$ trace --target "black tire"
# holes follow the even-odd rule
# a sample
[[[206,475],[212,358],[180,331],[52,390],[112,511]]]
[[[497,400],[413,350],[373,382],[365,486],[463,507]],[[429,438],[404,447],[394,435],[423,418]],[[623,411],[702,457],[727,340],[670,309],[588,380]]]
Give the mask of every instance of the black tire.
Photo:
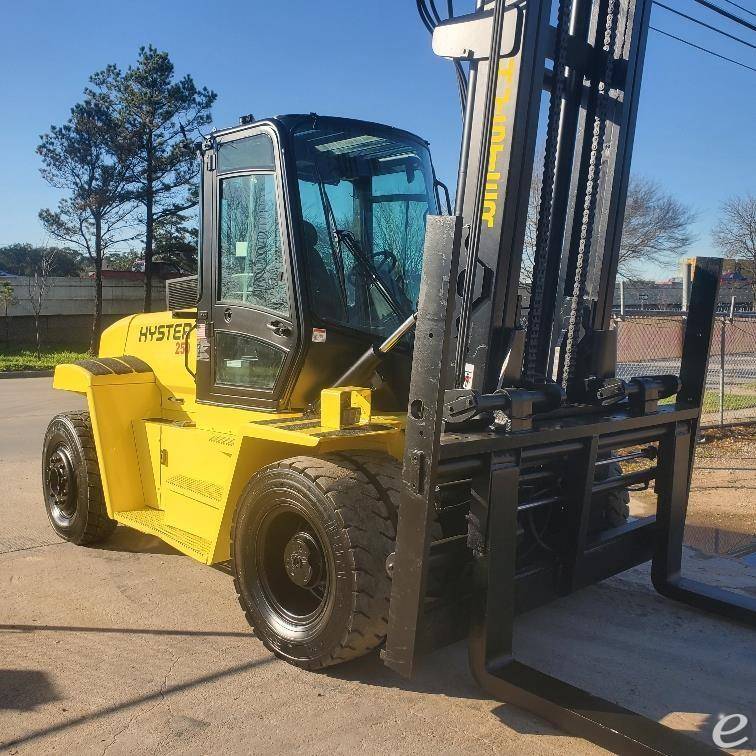
[[[103,541],[111,535],[117,524],[107,513],[91,426],[89,412],[84,411],[60,414],[53,418],[47,429],[43,443],[42,478],[46,510],[52,527],[59,536],[78,545],[92,544]]]
[[[386,561],[394,548],[399,489],[399,463],[380,453],[352,452],[313,457],[297,456],[265,467],[252,477],[240,498],[232,526],[231,549],[235,586],[240,604],[258,637],[271,652],[305,669],[320,669],[361,656],[381,645],[386,637],[391,582],[386,570]]]
[[[598,532],[623,525],[628,521],[630,511],[629,507],[630,495],[626,488],[612,490],[595,500],[591,514],[591,532]],[[615,462],[608,465],[603,465],[598,468],[599,472],[596,477],[597,482],[619,476],[623,474],[620,464]]]

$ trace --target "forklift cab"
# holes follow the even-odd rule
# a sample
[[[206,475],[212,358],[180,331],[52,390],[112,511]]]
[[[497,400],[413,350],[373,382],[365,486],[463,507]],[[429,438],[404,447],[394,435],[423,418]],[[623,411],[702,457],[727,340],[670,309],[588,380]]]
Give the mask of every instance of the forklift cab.
[[[426,216],[438,212],[436,184],[427,143],[412,134],[378,124],[311,114],[282,116],[215,133],[203,144],[200,287],[197,327],[197,399],[202,402],[277,411],[303,408],[316,399],[321,389],[331,384],[367,347],[392,333],[416,308],[419,290]],[[381,410],[406,408],[410,367],[410,346],[401,344],[381,366],[373,402]]]

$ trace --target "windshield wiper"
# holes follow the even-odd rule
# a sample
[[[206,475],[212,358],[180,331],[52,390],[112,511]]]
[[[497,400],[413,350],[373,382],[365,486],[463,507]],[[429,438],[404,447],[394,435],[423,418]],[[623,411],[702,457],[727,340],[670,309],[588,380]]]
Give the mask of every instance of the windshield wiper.
[[[339,242],[344,242],[354,258],[360,265],[372,283],[377,289],[397,316],[404,320],[411,314],[412,310],[404,307],[389,290],[377,269],[350,231],[336,228],[335,232]]]
[[[386,286],[383,280],[351,232],[338,228],[336,217],[321,174],[317,160],[314,165],[318,178],[318,187],[327,217],[327,224],[330,228],[331,234],[335,242],[331,247],[338,278],[340,291],[345,307],[347,303],[345,274],[341,243],[345,243],[354,258],[376,287],[394,313],[401,319],[406,319],[412,312],[411,308],[403,307],[392,294]]]
[[[318,186],[321,197],[321,201],[324,207],[326,224],[330,239],[329,244],[337,276],[340,294],[345,312],[347,311],[348,301],[343,256],[340,249],[339,232],[334,212],[323,181],[317,161],[315,167],[318,177]]]

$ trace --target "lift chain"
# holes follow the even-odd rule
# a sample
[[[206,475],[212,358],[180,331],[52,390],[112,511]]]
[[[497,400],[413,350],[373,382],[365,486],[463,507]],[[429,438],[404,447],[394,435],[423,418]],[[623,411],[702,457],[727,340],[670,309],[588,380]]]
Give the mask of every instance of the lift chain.
[[[534,379],[537,370],[546,276],[550,243],[551,222],[561,110],[564,96],[565,76],[568,48],[570,19],[572,14],[573,0],[560,0],[556,34],[555,66],[553,71],[552,90],[548,111],[544,158],[534,254],[527,340],[524,370],[527,377]]]
[[[573,379],[578,361],[575,352],[579,340],[590,260],[590,250],[592,241],[601,174],[601,165],[606,128],[608,103],[614,66],[616,33],[618,24],[617,13],[618,0],[609,0],[602,50],[606,58],[604,73],[597,87],[597,99],[593,125],[585,191],[572,298],[571,302],[563,374],[563,385],[566,390]]]

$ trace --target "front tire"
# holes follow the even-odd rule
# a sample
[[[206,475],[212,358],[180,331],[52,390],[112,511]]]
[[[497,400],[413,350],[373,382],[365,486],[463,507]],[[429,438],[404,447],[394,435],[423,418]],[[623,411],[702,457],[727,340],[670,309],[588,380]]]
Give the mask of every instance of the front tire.
[[[78,545],[93,544],[104,540],[111,535],[117,524],[107,513],[91,426],[89,412],[71,412],[57,415],[49,424],[43,443],[42,476],[46,510],[53,529],[62,538]]]
[[[267,466],[254,475],[241,496],[232,527],[231,550],[237,595],[249,622],[269,651],[293,664],[308,669],[319,669],[364,655],[382,644],[387,632],[390,582],[385,563],[394,548],[399,465],[386,455],[362,452],[325,455],[321,458],[298,456]]]

